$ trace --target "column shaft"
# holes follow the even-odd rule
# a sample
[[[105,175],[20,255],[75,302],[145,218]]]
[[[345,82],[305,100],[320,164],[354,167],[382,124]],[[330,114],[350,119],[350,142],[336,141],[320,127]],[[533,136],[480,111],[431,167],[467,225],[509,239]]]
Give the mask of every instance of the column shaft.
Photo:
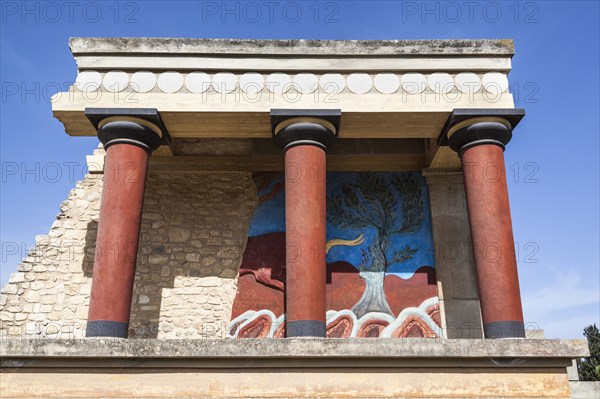
[[[285,157],[286,232],[286,329],[288,337],[304,336],[325,337],[326,289],[326,265],[325,256],[326,234],[326,154],[323,148],[312,145],[298,145],[286,150]]]
[[[517,337],[524,337],[523,317],[518,277],[504,160],[503,148],[493,144],[482,144],[465,149],[461,157],[463,168],[467,203],[474,250],[475,263],[477,271],[484,331],[486,338]]]
[[[93,274],[93,278],[88,319],[87,336],[127,337],[127,333],[139,239],[144,194],[149,156],[151,152],[139,146],[126,143],[116,143],[106,148],[105,168]]]

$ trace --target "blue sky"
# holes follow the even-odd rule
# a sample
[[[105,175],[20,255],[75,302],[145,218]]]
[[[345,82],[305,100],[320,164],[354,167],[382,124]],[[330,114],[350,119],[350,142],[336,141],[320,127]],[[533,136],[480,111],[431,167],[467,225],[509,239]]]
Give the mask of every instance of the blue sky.
[[[0,232],[2,245],[1,282],[5,283],[19,261],[21,252],[14,249],[32,246],[36,234],[46,234],[68,192],[82,176],[86,156],[97,146],[96,138],[71,138],[65,134],[61,124],[52,117],[49,99],[54,92],[66,89],[76,76],[76,66],[68,47],[69,36],[113,37],[138,36],[218,38],[397,39],[468,38],[513,38],[517,49],[509,79],[517,105],[528,111],[506,151],[508,178],[525,316],[529,326],[545,329],[547,337],[580,337],[583,327],[600,320],[599,211],[599,7],[597,1],[476,1],[472,2],[372,1],[259,1],[255,2],[187,1],[102,1],[46,2],[1,1],[1,74],[0,149],[2,167]]]

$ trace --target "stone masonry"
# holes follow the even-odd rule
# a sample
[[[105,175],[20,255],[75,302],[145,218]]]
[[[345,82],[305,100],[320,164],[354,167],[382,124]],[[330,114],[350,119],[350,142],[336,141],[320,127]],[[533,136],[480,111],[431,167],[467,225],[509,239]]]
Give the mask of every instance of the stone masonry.
[[[129,337],[137,338],[223,338],[230,318],[233,299],[235,295],[238,270],[246,242],[246,234],[250,218],[256,203],[255,189],[250,173],[242,172],[155,173],[151,170],[148,176],[132,305]],[[96,150],[94,156],[88,157],[89,174],[70,192],[48,234],[36,236],[36,244],[0,292],[0,338],[83,338],[87,317],[102,186],[102,150]]]

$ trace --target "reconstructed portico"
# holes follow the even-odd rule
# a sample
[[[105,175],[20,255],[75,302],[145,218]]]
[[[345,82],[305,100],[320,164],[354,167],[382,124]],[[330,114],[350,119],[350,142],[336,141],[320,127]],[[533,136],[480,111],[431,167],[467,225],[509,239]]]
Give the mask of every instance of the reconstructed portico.
[[[264,41],[123,40],[73,39],[71,45],[81,72],[68,100],[64,95],[54,105],[54,114],[63,122],[68,133],[75,135],[95,134],[94,122],[99,110],[107,120],[126,122],[141,109],[141,118],[151,125],[150,117],[160,119],[164,128],[143,126],[147,136],[153,139],[159,131],[163,144],[150,161],[153,170],[281,170],[285,162],[270,138],[286,152],[287,297],[288,323],[309,323],[316,336],[325,335],[325,155],[328,151],[327,170],[352,171],[460,170],[462,158],[471,232],[475,235],[475,258],[484,326],[488,337],[524,337],[524,332],[503,163],[502,152],[523,112],[513,109],[512,95],[507,91],[507,78],[512,52],[512,43],[503,41],[355,42]],[[128,313],[122,310],[107,320],[95,316],[95,298],[113,297],[112,302],[130,303],[132,281],[125,282],[127,289],[111,284],[113,292],[102,294],[100,270],[93,286],[90,319],[98,323],[127,321]],[[135,249],[136,226],[140,224],[141,197],[129,203],[107,205],[116,212],[128,212],[138,216],[107,223],[114,229],[133,232],[115,245]],[[208,140],[220,140],[231,148],[229,157],[212,155],[208,144],[204,156],[190,156],[179,142],[194,140],[200,145]],[[134,266],[122,259],[113,273],[132,273]],[[490,162],[498,164],[493,184],[487,177]],[[114,183],[104,190],[127,190],[125,184]],[[112,134],[119,138],[131,134],[123,130]],[[97,241],[97,254],[102,252],[103,238]],[[104,208],[99,221],[102,236]],[[296,58],[291,63],[287,57],[293,53]],[[123,157],[122,162],[140,162]],[[135,181],[143,189],[142,178]]]
[[[84,251],[93,253],[93,262],[83,255],[67,265],[71,278],[86,277],[71,299],[80,324],[71,338],[93,338],[94,355],[104,359],[91,368],[121,368],[158,351],[163,355],[142,365],[118,390],[125,398],[136,395],[131,386],[150,383],[141,370],[150,367],[160,381],[166,368],[189,369],[177,377],[185,387],[186,373],[192,371],[201,397],[318,397],[510,397],[569,397],[565,366],[586,351],[580,343],[526,339],[504,161],[511,139],[525,112],[515,108],[507,83],[514,49],[511,40],[383,41],[283,41],[200,39],[112,39],[76,38],[69,43],[78,65],[77,80],[67,93],[57,93],[52,111],[71,136],[97,136],[102,146],[90,160],[90,179],[100,176],[102,201],[78,193],[61,219],[87,220]],[[54,355],[62,368],[70,358],[77,365],[87,356],[67,342],[56,353],[42,346],[31,353],[12,343],[4,354],[17,363],[11,381],[30,383],[27,367],[50,367]],[[342,379],[351,392],[331,385],[341,367],[351,373],[377,375],[383,366],[403,376],[380,393],[373,383],[361,391],[349,376]],[[226,338],[204,356],[202,345],[175,352],[163,339],[197,339]],[[133,339],[111,341],[102,357],[103,338],[153,338],[138,352]],[[2,330],[7,337],[22,336],[24,323],[13,319]],[[243,377],[229,387],[222,369],[230,368]],[[97,213],[78,212],[81,197],[95,205]],[[282,385],[270,388],[267,378],[256,379],[256,368]],[[286,338],[270,345],[242,338]],[[301,376],[310,389],[302,390],[294,382]],[[92,398],[93,391],[76,390],[70,393]],[[47,320],[33,310],[27,320]],[[36,395],[50,395],[50,391],[35,386]],[[453,378],[437,380],[437,372],[449,373]],[[232,359],[237,341],[242,358]],[[372,338],[360,351],[361,338]],[[466,376],[480,372],[476,382]]]

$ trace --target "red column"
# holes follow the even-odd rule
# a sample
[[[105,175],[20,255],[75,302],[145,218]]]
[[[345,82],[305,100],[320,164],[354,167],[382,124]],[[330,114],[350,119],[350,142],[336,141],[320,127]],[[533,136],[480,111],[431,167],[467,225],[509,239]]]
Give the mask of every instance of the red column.
[[[271,124],[274,142],[285,151],[286,238],[286,286],[285,291],[286,337],[326,337],[326,151],[335,146],[341,118],[341,110],[304,110],[272,109],[271,114]]]
[[[137,255],[148,161],[150,154],[147,149],[131,144],[119,143],[109,146],[106,151],[103,186],[95,255],[87,330],[87,336],[127,337],[129,318]]]
[[[86,109],[86,115],[98,130],[98,137],[106,150],[103,185],[95,254],[86,337],[108,337],[127,338],[129,319],[137,256],[144,196],[149,158],[152,152],[161,145],[164,130],[158,112],[154,109],[114,110],[108,109]],[[111,112],[127,112],[127,114],[111,115]]]
[[[466,195],[475,261],[478,275],[481,308],[485,334],[486,337],[519,337],[524,335],[523,326],[523,316],[518,277],[504,159],[503,148],[497,145],[489,144],[470,147],[464,151],[461,158],[463,167]]]
[[[486,116],[480,114],[485,110],[479,110],[474,118],[464,119],[448,130],[448,145],[460,155],[463,169],[468,213],[473,245],[473,250],[478,282],[484,334],[485,338],[505,338],[524,337],[525,333],[512,225],[506,178],[504,158],[504,148],[512,137],[512,129],[524,114],[522,110],[499,110],[496,115]],[[455,110],[452,117],[468,114],[470,110]]]
[[[326,267],[325,256],[326,234],[326,215],[325,211],[326,193],[326,154],[323,148],[313,145],[298,145],[287,149],[285,156],[286,233],[286,329],[288,337],[304,336],[325,337],[326,289]]]

